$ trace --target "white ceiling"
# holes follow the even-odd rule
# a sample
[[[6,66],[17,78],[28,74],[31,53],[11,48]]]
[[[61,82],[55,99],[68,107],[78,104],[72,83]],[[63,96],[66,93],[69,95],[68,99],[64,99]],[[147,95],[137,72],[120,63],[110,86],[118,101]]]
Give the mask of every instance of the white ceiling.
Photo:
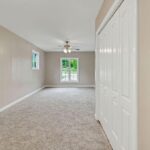
[[[64,44],[64,41],[68,40],[71,41],[72,46],[79,48],[83,51],[94,51],[95,45],[95,19],[99,9],[103,0],[0,0],[0,24],[8,29],[13,32],[46,51],[57,51],[61,50],[60,46]]]

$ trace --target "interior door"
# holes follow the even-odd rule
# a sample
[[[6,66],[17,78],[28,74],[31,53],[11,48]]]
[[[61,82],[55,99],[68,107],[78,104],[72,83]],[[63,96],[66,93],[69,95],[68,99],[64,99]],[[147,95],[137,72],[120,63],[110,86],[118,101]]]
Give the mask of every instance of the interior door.
[[[97,63],[96,72],[97,76],[96,80],[96,91],[97,95],[96,106],[96,114],[98,114],[98,118],[102,124],[107,135],[114,149],[115,150],[137,150],[136,138],[136,131],[137,127],[136,120],[136,111],[137,107],[136,102],[137,101],[136,96],[136,48],[136,0],[124,0],[122,4],[118,8],[109,21],[97,36],[96,63]]]

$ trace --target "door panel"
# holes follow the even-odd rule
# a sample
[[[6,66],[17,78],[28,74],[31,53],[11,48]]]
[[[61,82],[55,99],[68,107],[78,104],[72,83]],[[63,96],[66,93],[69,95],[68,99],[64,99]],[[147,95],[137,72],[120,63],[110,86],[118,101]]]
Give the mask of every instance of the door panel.
[[[96,83],[96,90],[98,94],[96,107],[96,113],[99,112],[99,118],[110,141],[112,145],[114,150],[136,150],[135,140],[135,136],[133,131],[136,127],[134,110],[136,107],[134,102],[136,101],[135,98],[136,89],[134,85],[136,76],[135,72],[136,56],[134,52],[135,50],[135,41],[136,39],[133,30],[135,28],[136,22],[135,14],[132,12],[135,5],[132,0],[124,0],[124,1],[119,8],[115,13],[110,20],[97,37],[98,49],[96,49],[97,58],[97,63],[96,74],[98,71],[98,77]]]

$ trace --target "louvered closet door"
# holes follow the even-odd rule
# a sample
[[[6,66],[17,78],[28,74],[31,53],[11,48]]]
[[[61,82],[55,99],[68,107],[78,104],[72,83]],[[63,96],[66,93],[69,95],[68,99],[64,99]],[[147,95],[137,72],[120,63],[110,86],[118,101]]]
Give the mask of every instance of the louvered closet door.
[[[101,122],[108,137],[114,149],[115,150],[136,150],[135,136],[135,130],[136,126],[135,119],[135,108],[136,110],[135,101],[136,101],[135,96],[136,92],[135,81],[136,76],[135,72],[136,62],[135,47],[136,39],[135,32],[136,22],[134,9],[135,5],[134,0],[125,0],[122,4],[105,27],[100,33],[97,37],[97,44],[98,44],[97,48],[96,57],[97,62],[96,72],[97,76],[96,81],[96,91],[97,95],[96,112],[98,118]]]

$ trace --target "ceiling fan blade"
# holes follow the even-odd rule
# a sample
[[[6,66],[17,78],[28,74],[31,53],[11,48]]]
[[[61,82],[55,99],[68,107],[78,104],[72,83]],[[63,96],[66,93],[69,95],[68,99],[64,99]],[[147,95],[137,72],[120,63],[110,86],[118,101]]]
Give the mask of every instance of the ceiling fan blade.
[[[73,51],[79,51],[81,49],[77,47],[76,48],[74,47],[69,48]]]
[[[78,48],[74,50],[79,51],[81,50]]]

